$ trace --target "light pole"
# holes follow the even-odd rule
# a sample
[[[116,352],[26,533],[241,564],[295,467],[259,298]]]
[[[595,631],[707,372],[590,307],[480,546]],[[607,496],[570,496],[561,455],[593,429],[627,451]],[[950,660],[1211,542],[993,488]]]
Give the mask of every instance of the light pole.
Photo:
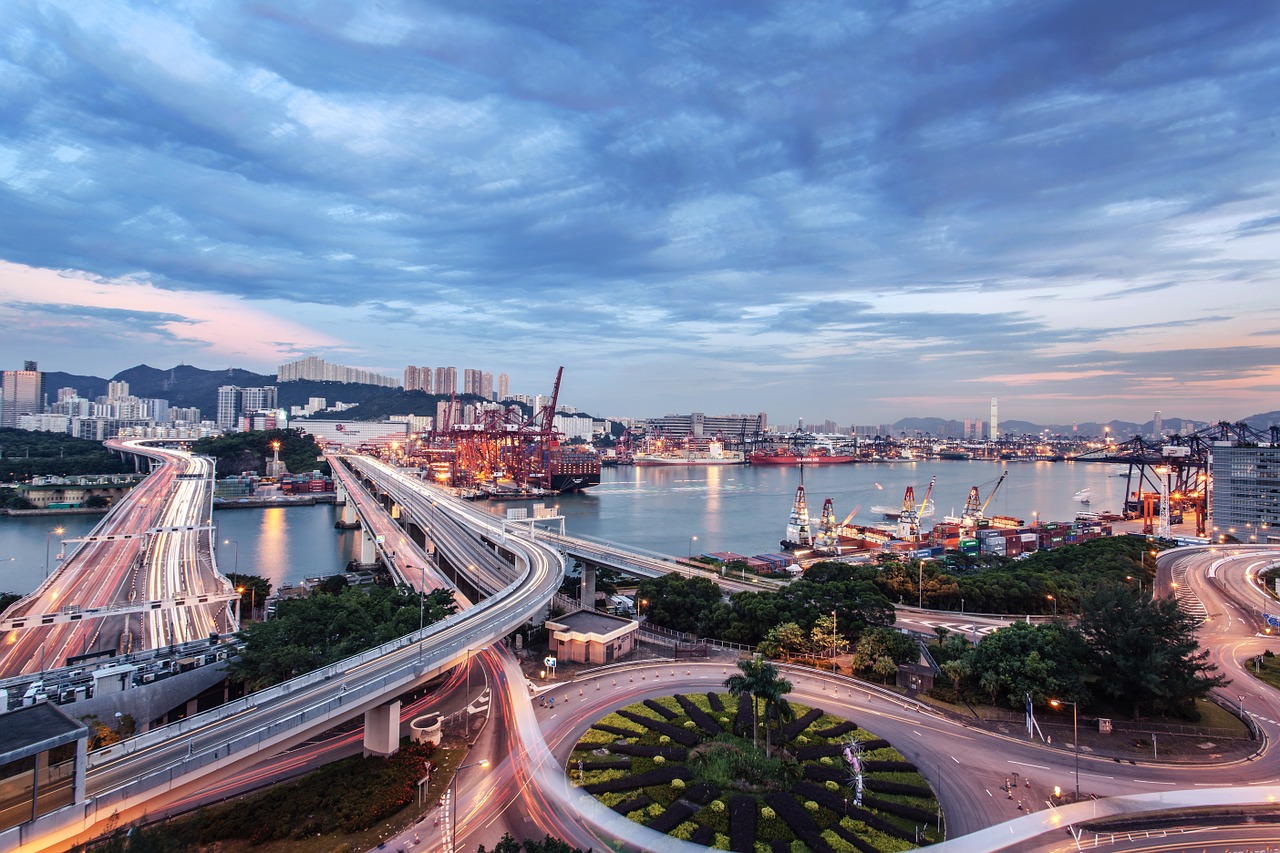
[[[488,768],[490,762],[487,758],[477,762],[459,766],[454,772],[451,783],[451,795],[450,842],[449,852],[452,853],[456,850],[456,810],[457,788],[457,779],[461,770],[476,766]]]
[[[922,583],[923,561],[918,561],[918,609],[922,609]]]
[[[251,592],[251,598],[250,621],[253,621],[256,610],[256,587],[251,586],[247,589]],[[244,591],[246,591],[246,587],[243,585],[236,587],[236,591],[242,596]]]
[[[1075,757],[1075,798],[1078,802],[1080,798],[1079,775],[1079,756],[1080,754],[1078,736],[1078,709],[1076,701],[1050,699],[1051,706],[1058,708],[1065,704],[1070,704],[1073,709],[1073,734]]]
[[[422,632],[425,626],[425,561],[421,569],[420,596],[420,624],[418,641],[419,649],[418,661],[420,666],[423,658],[423,651]]]
[[[693,544],[698,538],[695,534],[694,536],[690,536],[689,540],[688,553],[687,558],[691,560],[692,556],[692,550]]]
[[[46,580],[49,576],[50,566],[50,553],[51,539],[53,535],[60,535],[65,531],[61,526],[48,531],[46,539],[46,558],[44,568],[44,576]]]
[[[1053,606],[1053,615],[1055,619],[1057,615],[1057,600],[1055,596],[1050,594],[1045,597],[1052,602]]]

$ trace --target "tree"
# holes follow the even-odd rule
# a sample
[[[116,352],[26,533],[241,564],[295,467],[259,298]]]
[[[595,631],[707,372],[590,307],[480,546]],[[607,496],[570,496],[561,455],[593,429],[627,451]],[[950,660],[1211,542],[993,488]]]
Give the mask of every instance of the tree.
[[[839,632],[838,621],[834,613],[830,615],[824,614],[817,619],[810,633],[810,644],[811,652],[816,658],[830,656],[834,662],[835,658],[849,648],[849,641]]]
[[[642,581],[637,587],[637,600],[643,598],[648,602],[643,611],[649,622],[677,631],[702,634],[709,621],[713,610],[720,602],[722,594],[719,586],[705,578],[687,578],[674,573]]]
[[[873,665],[873,670],[881,679],[882,683],[887,683],[890,676],[894,675],[897,671],[898,664],[888,655],[881,655],[875,661]]]
[[[798,655],[807,653],[808,638],[798,624],[793,621],[772,627],[758,646],[758,650],[768,657],[776,658],[780,656],[789,659],[791,655]]]
[[[749,697],[752,704],[753,730],[753,747],[758,749],[759,711],[757,699],[767,696],[766,703],[771,702],[778,704],[786,702],[781,697],[793,690],[790,682],[780,677],[775,666],[761,657],[739,660],[738,665],[741,673],[730,676],[725,680],[724,685],[730,694],[742,700]],[[779,706],[778,713],[784,713]]]
[[[1077,632],[1062,621],[1057,621],[1038,625],[1016,622],[990,635],[963,657],[970,665],[970,675],[991,694],[994,700],[1001,700],[1010,707],[1021,708],[1028,693],[1034,702],[1042,705],[1050,696],[1084,701],[1086,686],[1083,679],[1083,665],[1087,652]]]
[[[1195,619],[1183,611],[1174,597],[1151,600],[1140,599],[1133,588],[1123,585],[1104,585],[1082,598],[1082,613],[1076,627],[1086,647],[1088,677],[1103,694],[1129,707],[1136,721],[1144,710],[1172,713],[1194,719],[1194,701],[1228,682],[1197,643]]]
[[[762,703],[766,737],[766,755],[771,754],[771,739],[770,734],[774,723],[780,726],[795,719],[795,711],[785,697],[793,688],[792,682],[782,678],[776,678],[764,685],[759,697]]]

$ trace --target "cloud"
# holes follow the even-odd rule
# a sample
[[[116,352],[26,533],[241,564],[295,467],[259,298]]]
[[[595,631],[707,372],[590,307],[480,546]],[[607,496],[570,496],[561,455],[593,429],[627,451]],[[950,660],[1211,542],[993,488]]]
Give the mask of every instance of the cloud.
[[[644,414],[671,409],[772,410],[775,421],[807,416],[892,420],[901,401],[1025,394],[1028,414],[1063,412],[1063,376],[1094,419],[1176,407],[1176,390],[1138,376],[1139,351],[1180,354],[1188,342],[1228,374],[1244,338],[1265,351],[1277,342],[1278,308],[1263,298],[1278,262],[1280,13],[1266,4],[1116,4],[1093,0],[923,4],[813,2],[663,6],[625,0],[569,10],[446,2],[335,6],[88,4],[52,0],[0,6],[0,254],[4,270],[66,270],[128,301],[112,319],[109,299],[82,283],[47,301],[4,292],[40,322],[0,346],[10,363],[46,339],[76,372],[101,359],[123,366],[166,353],[185,361],[238,358],[258,370],[299,354],[337,352],[395,374],[405,363],[486,363],[539,391],[563,362],[578,405],[606,414]],[[1195,406],[1239,406],[1259,410],[1242,388],[1222,398],[1206,379]],[[1100,351],[1135,355],[1120,367],[1081,368]],[[58,324],[102,332],[92,349],[57,331]]]

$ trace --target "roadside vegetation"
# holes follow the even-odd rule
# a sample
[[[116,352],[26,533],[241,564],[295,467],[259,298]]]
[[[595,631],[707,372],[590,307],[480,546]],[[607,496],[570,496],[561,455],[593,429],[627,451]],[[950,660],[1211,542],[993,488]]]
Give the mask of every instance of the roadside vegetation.
[[[265,472],[267,463],[273,456],[272,442],[280,442],[279,456],[290,473],[303,473],[315,470],[328,471],[327,463],[320,459],[322,452],[313,437],[297,429],[231,433],[214,437],[201,438],[192,445],[192,453],[216,458],[218,476],[223,477],[248,471]]]
[[[77,438],[65,434],[0,428],[0,482],[27,481],[34,475],[68,476],[133,473],[133,467],[111,452],[100,442]],[[9,508],[30,508],[8,504]],[[4,495],[0,494],[0,501],[4,500]]]
[[[229,666],[228,675],[233,682],[244,684],[248,691],[259,690],[356,654],[417,630],[419,626],[419,594],[407,587],[342,588],[343,584],[335,584],[331,589],[316,589],[308,598],[279,600],[272,620],[246,625],[238,635],[246,644],[240,656]],[[454,613],[456,606],[448,590],[437,590],[425,596],[423,607],[425,624],[430,625]]]
[[[814,851],[899,851],[940,840],[937,800],[918,769],[886,742],[852,722],[787,701],[791,686],[766,660],[740,660],[738,673],[726,680],[726,693],[682,694],[636,703],[599,719],[575,747],[566,766],[570,780],[622,815],[673,837],[721,849],[801,848]]]
[[[187,817],[115,837],[87,848],[95,853],[183,853],[187,851],[240,849],[352,851],[367,849],[377,843],[376,837],[360,837],[413,802],[425,761],[433,757],[433,746],[408,743],[392,757],[354,757],[331,763],[294,782],[275,785],[265,791],[219,805],[205,807]],[[351,841],[335,843],[334,836],[357,835]]]

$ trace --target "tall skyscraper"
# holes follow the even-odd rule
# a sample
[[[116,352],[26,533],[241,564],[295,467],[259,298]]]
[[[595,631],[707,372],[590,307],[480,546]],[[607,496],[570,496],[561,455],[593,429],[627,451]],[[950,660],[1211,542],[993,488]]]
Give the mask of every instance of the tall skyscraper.
[[[990,407],[990,437],[993,442],[999,439],[998,402],[998,398],[992,397]]]
[[[505,400],[510,396],[510,392],[509,384],[510,380],[509,375],[505,373],[500,373],[497,378],[497,399],[500,401]]]
[[[482,371],[475,369],[464,369],[464,376],[462,393],[466,394],[479,395],[481,386]]]
[[[1154,415],[1153,422],[1153,434],[1158,438],[1162,436],[1163,432],[1163,428],[1162,415],[1160,410],[1157,410]]]
[[[492,373],[488,372],[483,372],[481,376],[480,394],[485,401],[492,401],[494,398],[494,378]]]
[[[9,427],[16,428],[19,414],[40,414],[43,410],[43,374],[39,372],[37,362],[33,361],[25,361],[23,370],[6,371],[0,372],[0,427]]]

